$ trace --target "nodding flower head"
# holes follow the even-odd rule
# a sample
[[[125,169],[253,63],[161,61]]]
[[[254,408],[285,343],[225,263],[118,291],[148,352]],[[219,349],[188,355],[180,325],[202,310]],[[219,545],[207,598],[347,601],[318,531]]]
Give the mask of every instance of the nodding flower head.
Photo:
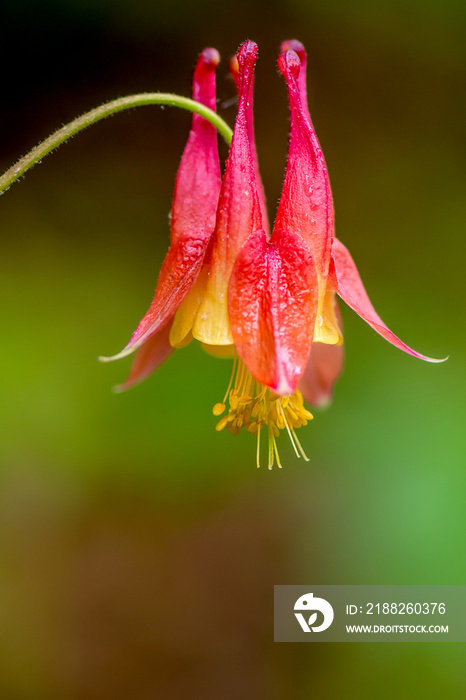
[[[118,389],[125,390],[143,380],[174,351],[196,339],[213,355],[232,358],[233,366],[230,382],[222,401],[214,405],[213,414],[218,417],[217,430],[229,429],[235,436],[243,429],[257,437],[257,466],[260,462],[261,435],[265,430],[268,446],[267,466],[281,465],[276,442],[281,430],[287,433],[297,455],[307,458],[295,432],[313,418],[302,399],[317,407],[328,404],[343,364],[342,325],[336,299],[337,295],[378,333],[395,346],[420,359],[437,362],[412,350],[391,332],[374,310],[347,248],[334,237],[334,208],[326,164],[309,115],[306,94],[306,53],[300,41],[284,41],[277,63],[286,83],[290,113],[290,135],[285,178],[273,229],[270,234],[264,191],[259,171],[253,124],[253,89],[257,47],[251,40],[244,43],[229,64],[238,91],[238,109],[229,153],[221,179],[215,127],[195,113],[176,179],[171,220],[171,244],[162,266],[152,303],[126,347],[119,354],[102,360],[111,361],[135,353],[129,377]],[[215,48],[202,51],[193,74],[193,99],[215,110],[215,70],[220,58]]]

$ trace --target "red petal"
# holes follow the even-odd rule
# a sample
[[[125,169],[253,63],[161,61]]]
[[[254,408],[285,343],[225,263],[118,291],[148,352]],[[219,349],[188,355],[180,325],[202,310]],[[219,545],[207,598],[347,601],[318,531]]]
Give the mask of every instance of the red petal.
[[[175,312],[192,287],[201,269],[205,253],[215,226],[216,213],[221,183],[216,130],[214,126],[198,115],[194,114],[191,129],[178,172],[176,180],[171,222],[171,246],[163,263],[152,303],[148,311],[141,321],[127,346],[119,353],[111,357],[99,358],[103,361],[113,361],[131,354],[161,328]],[[215,69],[219,61],[218,53],[213,49],[207,49],[200,55],[195,69],[193,81],[193,97],[215,111]]]
[[[287,84],[291,117],[291,129],[286,173],[275,224],[275,228],[294,232],[300,234],[308,245],[314,258],[321,289],[325,286],[329,267],[334,225],[333,203],[325,161],[306,108],[302,103],[299,79],[300,63],[298,56],[293,50],[279,55],[278,64]]]
[[[272,241],[268,243],[264,232],[252,234],[244,246],[235,264],[229,287],[229,315],[233,337],[238,354],[256,379],[280,395],[292,394],[305,369],[313,338],[318,296],[314,262],[308,248],[299,235],[284,231],[274,233]]]
[[[290,50],[294,51],[297,55],[300,61],[300,68],[298,78],[298,87],[300,96],[301,106],[303,110],[306,114],[309,121],[311,121],[311,119],[308,107],[307,96],[306,74],[307,62],[307,57],[305,49],[302,43],[297,40],[287,40],[281,44],[280,51],[284,53]]]
[[[150,337],[148,341],[138,350],[134,358],[129,376],[123,384],[115,388],[115,391],[124,391],[141,382],[151,374],[161,363],[165,361],[174,350],[170,344],[169,337],[171,323],[169,322],[159,331]]]
[[[257,54],[257,46],[249,41],[242,45],[238,53],[240,75],[239,98],[238,110],[230,152],[226,163],[218,209],[218,218],[212,255],[212,277],[224,277],[226,286],[235,260],[244,242],[252,232],[261,228],[261,218],[257,192],[257,183],[248,134],[247,105]]]
[[[254,162],[251,153],[248,131],[247,105],[257,54],[257,45],[248,40],[240,48],[237,55],[239,67],[239,104],[229,156],[226,163],[218,207],[217,221],[210,260],[211,269],[205,296],[198,311],[193,329],[193,336],[204,343],[217,345],[232,344],[232,339],[228,321],[227,294],[229,280],[237,257],[244,243],[251,233],[261,229],[262,223]]]
[[[339,240],[334,239],[332,250],[332,262],[329,280],[335,290],[347,305],[351,308],[378,333],[389,342],[398,348],[415,357],[431,362],[440,362],[445,361],[427,357],[410,348],[389,330],[375,310],[366,292],[355,264],[348,250]]]
[[[247,103],[247,127],[251,153],[254,165],[257,188],[261,213],[262,219],[262,227],[266,232],[267,236],[270,237],[270,229],[267,210],[265,192],[260,174],[257,151],[255,142],[253,110],[254,76],[251,81]],[[239,65],[236,55],[230,61],[229,68],[239,94],[240,88]]]
[[[216,128],[209,122],[198,115],[194,114],[192,120],[192,126],[176,178],[171,220],[171,238],[172,244],[180,234],[187,230],[193,231],[198,228],[212,233],[214,229],[221,181]],[[216,111],[215,69],[219,61],[218,52],[214,49],[206,49],[201,53],[196,66],[193,79],[193,99]]]

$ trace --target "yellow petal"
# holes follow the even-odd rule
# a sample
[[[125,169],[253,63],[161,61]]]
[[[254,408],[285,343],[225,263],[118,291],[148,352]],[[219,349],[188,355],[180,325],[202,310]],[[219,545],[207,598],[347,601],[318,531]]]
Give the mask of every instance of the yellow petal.
[[[327,290],[323,295],[319,295],[319,304],[316,321],[313,341],[334,345],[340,345],[343,341],[343,337],[339,325],[338,319],[336,315],[336,305],[335,292],[332,290]]]
[[[219,288],[211,278],[207,287],[204,297],[196,315],[193,326],[193,336],[204,344],[217,346],[233,344],[233,338],[231,333],[228,315],[227,298],[227,285],[220,285],[224,288]]]
[[[189,343],[192,338],[191,332],[193,327],[193,323],[204,296],[208,278],[208,269],[204,265],[197,279],[186,298],[185,298],[175,314],[173,323],[170,334],[169,340],[172,347],[179,348]]]
[[[211,345],[203,343],[202,345],[205,351],[214,356],[224,358],[231,358],[236,357],[236,350],[234,345]]]

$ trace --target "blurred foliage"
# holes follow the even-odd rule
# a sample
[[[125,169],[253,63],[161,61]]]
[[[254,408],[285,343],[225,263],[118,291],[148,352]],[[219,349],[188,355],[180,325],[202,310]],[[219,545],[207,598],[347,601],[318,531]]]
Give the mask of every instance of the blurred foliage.
[[[376,308],[397,334],[425,354],[451,357],[445,365],[430,366],[398,353],[345,308],[346,368],[330,410],[318,413],[301,437],[311,463],[299,462],[285,443],[281,449],[284,470],[254,469],[254,437],[215,433],[211,406],[222,397],[230,375],[230,362],[207,357],[195,344],[176,354],[142,386],[117,397],[109,389],[126,377],[129,361],[101,367],[95,357],[120,350],[148,306],[168,240],[167,216],[175,174],[189,124],[189,115],[151,107],[120,115],[75,138],[0,198],[2,287],[0,535],[0,696],[10,699],[63,698],[304,698],[317,696],[359,698],[463,697],[466,690],[461,644],[273,645],[273,583],[436,584],[465,582],[465,337],[463,300],[466,161],[464,84],[466,72],[465,5],[457,0],[430,3],[250,0],[228,4],[182,1],[24,0],[2,3],[0,28],[5,65],[0,122],[2,163],[6,167],[51,130],[102,101],[140,90],[170,90],[188,94],[196,53],[214,44],[224,57],[219,72],[219,110],[232,124],[234,88],[227,76],[227,58],[246,37],[260,43],[256,90],[258,148],[271,212],[279,196],[287,146],[286,91],[274,63],[280,40],[296,36],[309,48],[310,107],[332,176],[338,235],[351,249]]]

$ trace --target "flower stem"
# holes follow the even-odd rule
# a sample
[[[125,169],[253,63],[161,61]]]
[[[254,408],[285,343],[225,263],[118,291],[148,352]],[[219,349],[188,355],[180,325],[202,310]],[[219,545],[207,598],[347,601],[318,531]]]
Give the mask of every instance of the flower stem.
[[[23,157],[0,177],[0,194],[45,156],[70,138],[84,129],[111,115],[130,108],[145,105],[163,105],[179,107],[198,114],[206,119],[215,126],[229,146],[232,136],[232,130],[220,116],[207,107],[191,99],[174,94],[166,93],[142,93],[117,99],[102,105],[86,113],[59,129]]]

